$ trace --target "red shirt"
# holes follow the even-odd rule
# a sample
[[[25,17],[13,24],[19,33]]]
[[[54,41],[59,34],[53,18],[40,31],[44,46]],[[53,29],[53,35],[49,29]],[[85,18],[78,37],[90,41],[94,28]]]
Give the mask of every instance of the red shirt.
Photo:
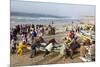
[[[69,32],[68,36],[72,39],[72,32]]]

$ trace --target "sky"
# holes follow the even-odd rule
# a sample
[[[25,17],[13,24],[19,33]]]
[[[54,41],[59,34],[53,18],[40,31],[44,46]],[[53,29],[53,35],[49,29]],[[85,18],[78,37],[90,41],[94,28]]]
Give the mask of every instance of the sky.
[[[50,3],[38,2],[26,1],[28,2],[25,1],[11,0],[11,12],[17,12],[32,13],[45,14],[49,15],[60,16],[74,16],[72,17],[77,16],[95,16],[95,12],[96,6],[92,5],[78,5],[68,4],[54,3]]]

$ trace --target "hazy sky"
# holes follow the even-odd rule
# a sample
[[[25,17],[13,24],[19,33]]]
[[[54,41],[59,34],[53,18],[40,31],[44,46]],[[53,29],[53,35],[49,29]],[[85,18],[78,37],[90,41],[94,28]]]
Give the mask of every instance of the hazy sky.
[[[77,5],[65,4],[51,3],[47,3],[33,2],[29,1],[31,2],[19,1],[15,0],[11,0],[11,12],[22,12],[33,13],[46,14],[58,16],[95,16],[95,6],[91,5],[93,6],[89,5]]]

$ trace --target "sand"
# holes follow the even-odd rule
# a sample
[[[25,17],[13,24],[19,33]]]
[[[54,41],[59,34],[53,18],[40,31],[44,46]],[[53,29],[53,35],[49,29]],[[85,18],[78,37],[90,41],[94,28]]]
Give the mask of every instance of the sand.
[[[41,65],[46,64],[44,65],[49,64],[59,64],[74,63],[79,63],[83,61],[78,57],[80,57],[79,53],[74,54],[73,56],[73,60],[68,57],[65,59],[65,57],[61,56],[59,52],[53,52],[49,54],[49,55],[44,58],[43,57],[44,52],[41,52],[41,51],[36,54],[38,55],[33,58],[29,58],[30,54],[30,52],[28,52],[21,56],[17,56],[16,54],[12,55],[11,56],[11,67],[17,66],[21,66],[36,65]],[[63,41],[62,40],[65,36],[66,38],[67,32],[65,30],[66,25],[65,24],[63,25],[58,26],[60,25],[54,25],[56,28],[56,35],[48,35],[50,36],[46,35],[42,37],[47,41],[52,38],[55,38],[58,43],[62,43]]]
[[[53,52],[49,54],[49,55],[44,58],[43,57],[44,52],[38,52],[37,56],[35,56],[35,57],[31,59],[30,57],[29,59],[30,53],[30,52],[26,53],[25,54],[21,56],[17,56],[16,54],[12,55],[11,56],[11,65],[12,67],[16,66],[20,66],[33,65],[37,65],[50,64],[60,64],[71,63],[75,63],[82,62],[79,58],[80,54],[79,56],[79,53],[78,53],[73,56],[73,60],[68,57],[66,59],[62,56],[61,56],[59,52]],[[61,41],[58,39],[61,39],[62,36],[62,38],[67,34],[63,33],[59,33],[58,35],[46,36],[43,38],[51,39],[49,38],[56,37],[54,38],[58,41],[57,42]]]

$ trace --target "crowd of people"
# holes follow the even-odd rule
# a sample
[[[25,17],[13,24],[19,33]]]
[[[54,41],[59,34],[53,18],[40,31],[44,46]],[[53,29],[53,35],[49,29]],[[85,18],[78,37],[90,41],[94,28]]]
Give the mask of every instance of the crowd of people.
[[[13,28],[11,28],[10,35],[10,40],[13,51],[12,49],[12,53],[14,53],[16,49],[16,45],[17,46],[19,41],[22,40],[20,41],[27,42],[28,42],[29,38],[31,40],[30,43],[31,44],[33,39],[38,36],[40,36],[40,32],[42,34],[41,37],[43,35],[44,31],[43,25],[36,25],[36,27],[33,23],[32,25],[25,24],[21,25],[17,25]],[[18,34],[20,37],[20,38],[19,40]]]
[[[45,33],[45,31],[49,31],[50,34],[50,30],[54,28],[50,25],[47,26],[47,27],[43,25],[39,25],[29,24],[22,24],[20,25],[16,25],[15,27],[11,28],[10,35],[11,50],[11,53],[16,53],[16,49],[18,54],[19,53],[21,56],[22,54],[22,50],[25,46],[23,45],[27,44],[29,47],[29,43],[31,45],[33,45],[34,41],[32,40],[35,40],[35,44],[39,43],[39,41],[37,41],[38,39],[37,40],[38,36],[40,40],[44,39],[42,37]],[[36,45],[32,46],[32,50],[33,48],[36,52],[36,48],[34,47],[39,47],[37,45],[35,46]]]
[[[74,58],[72,57],[74,53],[74,51],[78,48],[80,48],[80,56],[83,56],[84,57],[88,51],[84,46],[86,45],[84,40],[83,42],[75,33],[77,30],[79,33],[80,29],[78,27],[75,32],[74,30],[69,31],[63,40],[63,44],[59,45],[55,39],[56,38],[51,38],[48,42],[43,39],[45,38],[41,37],[45,34],[45,30],[48,30],[48,28],[44,28],[44,26],[42,25],[37,25],[31,24],[33,25],[18,25],[14,27],[16,28],[12,28],[10,33],[10,37],[11,51],[12,54],[16,54],[21,56],[22,54],[23,56],[24,49],[26,50],[30,50],[30,58],[32,58],[37,55],[37,53],[38,49],[42,48],[44,49],[44,53],[43,57],[45,57],[46,56],[54,50],[54,48],[62,47],[62,45],[63,45],[64,45],[64,48],[61,49],[61,50],[63,49],[63,55],[66,57],[68,54],[72,60]],[[90,49],[89,47],[91,55],[92,56],[94,57],[95,55],[95,41],[94,41],[88,45],[90,45]],[[19,41],[18,36],[19,34],[21,38]],[[50,24],[49,27],[51,27]],[[57,45],[59,46],[54,46]],[[32,42],[29,42],[30,41]]]

